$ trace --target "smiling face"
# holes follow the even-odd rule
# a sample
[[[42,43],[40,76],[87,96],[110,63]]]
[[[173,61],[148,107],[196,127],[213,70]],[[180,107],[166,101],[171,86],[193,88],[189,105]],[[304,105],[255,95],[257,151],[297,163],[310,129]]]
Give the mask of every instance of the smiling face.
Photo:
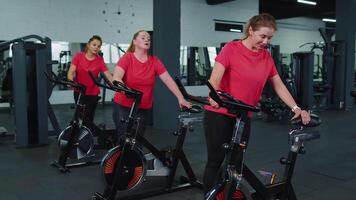
[[[133,43],[135,47],[135,49],[139,49],[148,50],[150,49],[150,45],[151,41],[150,34],[148,32],[142,31],[137,35],[138,36],[134,38]]]
[[[250,28],[249,26],[249,36],[251,43],[253,51],[254,50],[258,51],[262,49],[267,48],[267,46],[270,42],[272,38],[275,31],[273,28],[269,27],[263,27],[263,26],[258,28],[254,31],[251,26]]]

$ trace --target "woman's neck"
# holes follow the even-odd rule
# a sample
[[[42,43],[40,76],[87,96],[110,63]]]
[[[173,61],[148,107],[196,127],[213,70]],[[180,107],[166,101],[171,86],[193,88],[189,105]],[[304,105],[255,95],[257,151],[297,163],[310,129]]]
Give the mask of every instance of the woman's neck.
[[[85,54],[86,58],[90,60],[92,60],[97,56],[89,51],[88,50]]]
[[[144,50],[136,49],[134,52],[135,57],[141,61],[146,61],[148,59],[148,55],[146,50]]]
[[[257,49],[253,47],[251,39],[248,37],[246,39],[242,40],[243,45],[250,50],[255,52],[259,51]]]

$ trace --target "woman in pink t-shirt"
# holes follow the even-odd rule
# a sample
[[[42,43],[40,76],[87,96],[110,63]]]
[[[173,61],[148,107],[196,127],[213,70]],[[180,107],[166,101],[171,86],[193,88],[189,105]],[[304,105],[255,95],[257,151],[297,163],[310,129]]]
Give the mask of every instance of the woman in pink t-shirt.
[[[155,78],[157,75],[168,88],[177,98],[180,107],[191,107],[191,103],[185,100],[174,81],[160,60],[156,56],[149,55],[149,51],[151,42],[149,33],[141,30],[135,33],[127,51],[119,60],[116,65],[114,72],[113,79],[124,83],[129,87],[143,92],[143,96],[139,107],[138,116],[140,119],[139,133],[142,135],[147,124],[148,113],[150,112],[153,102],[153,93]],[[115,102],[114,106],[113,117],[119,137],[125,132],[125,124],[120,120],[127,117],[133,102],[133,100],[125,96],[125,94],[119,93],[115,93],[113,101]]]
[[[268,79],[273,88],[286,105],[288,105],[295,114],[293,119],[301,115],[303,123],[307,124],[310,120],[310,116],[308,112],[300,109],[278,75],[271,54],[265,49],[272,38],[274,33],[277,29],[274,17],[268,14],[264,13],[253,17],[247,22],[245,33],[245,38],[238,41],[233,41],[226,44],[216,58],[213,70],[211,75],[209,81],[214,88],[228,93],[236,99],[253,106],[257,104],[261,96],[265,84]],[[204,121],[204,128],[207,145],[208,156],[208,160],[205,167],[204,178],[204,191],[207,192],[211,189],[225,156],[225,152],[222,147],[223,143],[228,143],[231,139],[236,119],[234,115],[228,113],[225,108],[220,108],[215,101],[209,98],[210,106],[205,106]],[[244,129],[249,135],[250,131],[250,119],[245,124]]]
[[[102,57],[98,54],[100,50],[102,44],[102,40],[100,36],[94,34],[89,40],[84,51],[76,53],[71,62],[71,64],[67,74],[68,79],[85,86],[86,90],[85,95],[81,96],[81,103],[85,105],[85,113],[83,121],[83,124],[89,128],[95,134],[99,134],[100,129],[94,125],[93,120],[95,115],[95,111],[98,103],[98,96],[100,93],[100,89],[93,81],[89,76],[88,71],[91,71],[96,78],[100,72],[104,72],[105,75],[112,81],[112,77]],[[76,103],[79,96],[79,91],[74,89],[74,99]]]

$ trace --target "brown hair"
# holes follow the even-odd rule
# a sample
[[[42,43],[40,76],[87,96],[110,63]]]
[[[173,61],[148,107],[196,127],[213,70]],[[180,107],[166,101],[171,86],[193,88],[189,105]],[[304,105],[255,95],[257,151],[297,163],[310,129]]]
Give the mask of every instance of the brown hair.
[[[100,36],[98,35],[93,35],[89,40],[86,45],[85,48],[85,50],[83,51],[87,52],[88,50],[88,46],[93,40],[97,40],[100,41],[101,46],[102,44],[102,40]]]
[[[144,30],[140,30],[138,31],[134,34],[128,49],[127,48],[127,52],[134,52],[135,51],[135,47],[133,43],[133,40],[135,40],[141,32],[148,32]]]
[[[248,32],[250,27],[251,27],[253,31],[255,31],[259,29],[261,27],[268,27],[274,29],[276,32],[277,28],[277,27],[275,19],[273,16],[267,13],[262,13],[258,15],[256,15],[250,18],[245,27],[245,35],[243,39],[244,39],[248,38],[249,34]]]

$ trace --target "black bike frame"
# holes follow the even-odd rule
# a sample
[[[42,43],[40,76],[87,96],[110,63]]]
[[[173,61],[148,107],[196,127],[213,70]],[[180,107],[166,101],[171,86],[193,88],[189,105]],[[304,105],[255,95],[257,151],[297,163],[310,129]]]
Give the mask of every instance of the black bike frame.
[[[187,126],[181,126],[176,136],[178,136],[173,154],[173,158],[172,163],[167,163],[165,155],[149,142],[147,139],[133,131],[136,120],[136,117],[142,97],[143,93],[139,91],[123,87],[123,84],[118,83],[116,86],[110,83],[104,75],[101,75],[109,86],[99,83],[92,74],[89,73],[96,84],[102,87],[119,92],[124,92],[128,96],[134,99],[134,101],[129,114],[126,130],[124,143],[122,149],[122,153],[115,167],[115,171],[120,172],[123,166],[122,160],[127,153],[127,149],[133,148],[136,143],[140,144],[147,149],[166,166],[169,166],[170,172],[166,189],[157,191],[153,191],[132,195],[125,197],[126,200],[131,199],[140,199],[169,192],[173,192],[193,187],[197,187],[202,188],[202,184],[197,179],[193,171],[185,154],[182,149],[188,128]],[[100,199],[114,200],[116,196],[120,178],[120,173],[115,173],[115,177],[113,179],[113,184],[110,186],[106,186],[103,195],[96,193],[95,196]],[[188,177],[188,183],[173,187],[173,185],[175,174],[179,161],[181,161],[183,167]]]

